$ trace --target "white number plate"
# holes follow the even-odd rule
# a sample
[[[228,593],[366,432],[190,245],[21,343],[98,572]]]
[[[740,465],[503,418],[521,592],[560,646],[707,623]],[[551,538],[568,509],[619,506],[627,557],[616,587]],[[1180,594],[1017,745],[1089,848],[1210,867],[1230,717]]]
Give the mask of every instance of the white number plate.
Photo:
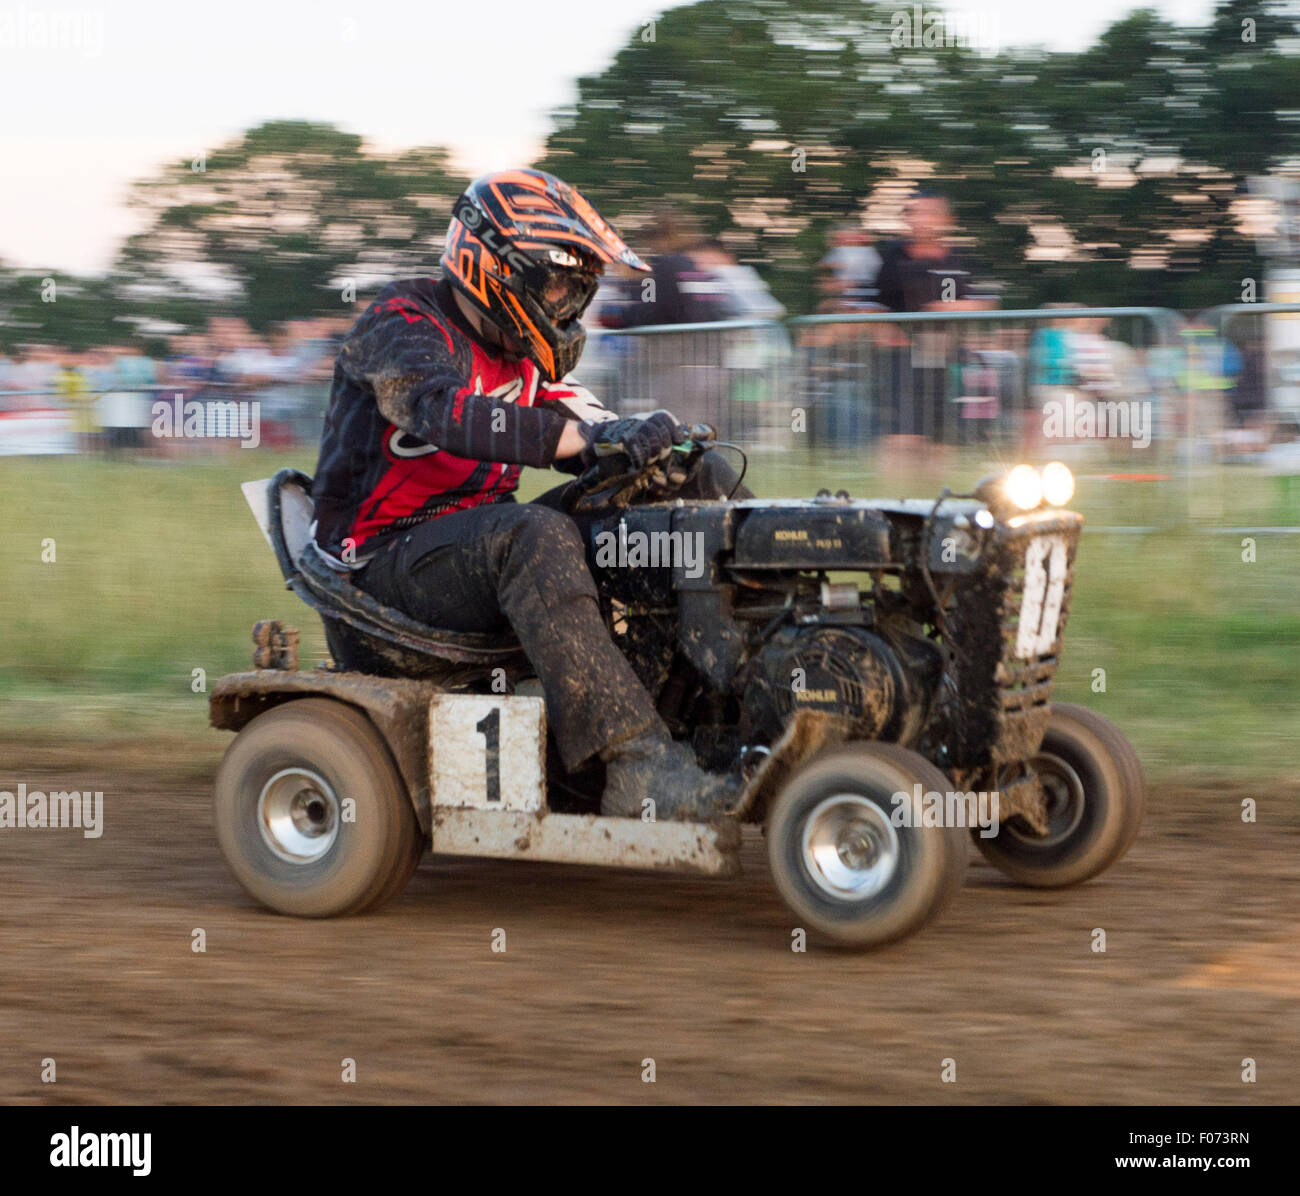
[[[481,809],[534,812],[545,807],[545,719],[543,699],[537,697],[440,694],[431,700],[429,741],[431,802],[436,807],[449,806]]]
[[[1027,548],[1025,562],[1024,593],[1020,614],[1015,655],[1021,659],[1029,659],[1048,653],[1056,641],[1067,571],[1067,547],[1063,536],[1040,536],[1031,540]]]

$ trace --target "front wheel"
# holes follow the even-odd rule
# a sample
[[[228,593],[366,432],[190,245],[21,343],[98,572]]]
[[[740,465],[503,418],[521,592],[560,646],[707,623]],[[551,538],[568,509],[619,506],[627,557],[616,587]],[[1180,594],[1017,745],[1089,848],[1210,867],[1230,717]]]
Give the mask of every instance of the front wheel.
[[[942,793],[951,787],[942,773],[917,753],[892,743],[853,742],[829,750],[798,771],[772,803],[767,824],[769,862],[776,887],[788,906],[809,928],[835,943],[870,948],[912,934],[937,915],[951,900],[963,882],[969,854],[964,830],[959,827],[905,825],[897,815],[920,785],[921,791]]]
[[[1053,888],[1078,884],[1104,871],[1124,854],[1138,833],[1145,805],[1145,788],[1139,759],[1130,743],[1111,722],[1081,706],[1056,702],[1039,751],[1028,763],[1041,780],[1047,805],[1048,833],[1040,836],[1018,818],[1003,824],[995,837],[977,839],[978,846],[989,862],[1015,881],[1032,887]]]
[[[279,705],[253,719],[233,740],[218,771],[215,790],[215,821],[220,850],[234,875],[251,895],[276,912],[305,917],[331,917],[376,908],[403,890],[418,864],[424,841],[401,777],[384,740],[369,720],[356,709],[333,699],[301,698]]]

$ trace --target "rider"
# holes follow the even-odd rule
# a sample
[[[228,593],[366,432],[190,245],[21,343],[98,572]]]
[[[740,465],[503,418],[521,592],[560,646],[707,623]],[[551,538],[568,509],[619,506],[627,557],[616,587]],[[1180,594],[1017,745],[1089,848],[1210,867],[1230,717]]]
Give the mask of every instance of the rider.
[[[563,765],[572,772],[597,755],[608,764],[601,813],[639,816],[652,798],[656,817],[702,818],[723,809],[735,782],[701,770],[688,747],[675,743],[647,693],[606,630],[578,525],[559,510],[558,490],[524,505],[513,497],[523,465],[579,472],[601,456],[618,450],[635,470],[665,459],[684,434],[667,411],[641,419],[618,419],[567,377],[581,355],[586,335],[580,321],[607,263],[648,270],[579,192],[540,170],[509,170],[479,177],[455,203],[442,259],[443,277],[394,281],[362,314],[339,351],[313,491],[319,547],[368,594],[431,627],[484,633],[510,625],[538,675]],[[725,497],[735,489],[735,474],[713,453],[681,492],[694,497]]]

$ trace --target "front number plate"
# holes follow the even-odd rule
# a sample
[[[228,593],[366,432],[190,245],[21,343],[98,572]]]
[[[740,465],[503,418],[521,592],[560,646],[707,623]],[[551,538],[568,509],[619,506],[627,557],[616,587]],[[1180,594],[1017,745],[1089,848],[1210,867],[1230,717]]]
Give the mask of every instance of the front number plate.
[[[1039,536],[1030,541],[1026,553],[1024,576],[1024,594],[1020,613],[1015,656],[1021,659],[1029,659],[1049,653],[1056,642],[1066,579],[1068,556],[1064,536]]]

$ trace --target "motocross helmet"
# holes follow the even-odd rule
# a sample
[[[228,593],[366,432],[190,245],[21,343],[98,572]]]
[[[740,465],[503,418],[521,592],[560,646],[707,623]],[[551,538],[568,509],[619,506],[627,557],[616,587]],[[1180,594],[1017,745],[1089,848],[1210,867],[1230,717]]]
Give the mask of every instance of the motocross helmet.
[[[547,381],[557,382],[573,369],[581,355],[587,335],[579,319],[594,296],[604,265],[617,261],[635,270],[649,270],[578,191],[551,174],[529,168],[491,173],[476,179],[455,203],[441,263],[446,277],[496,330],[519,343]]]

